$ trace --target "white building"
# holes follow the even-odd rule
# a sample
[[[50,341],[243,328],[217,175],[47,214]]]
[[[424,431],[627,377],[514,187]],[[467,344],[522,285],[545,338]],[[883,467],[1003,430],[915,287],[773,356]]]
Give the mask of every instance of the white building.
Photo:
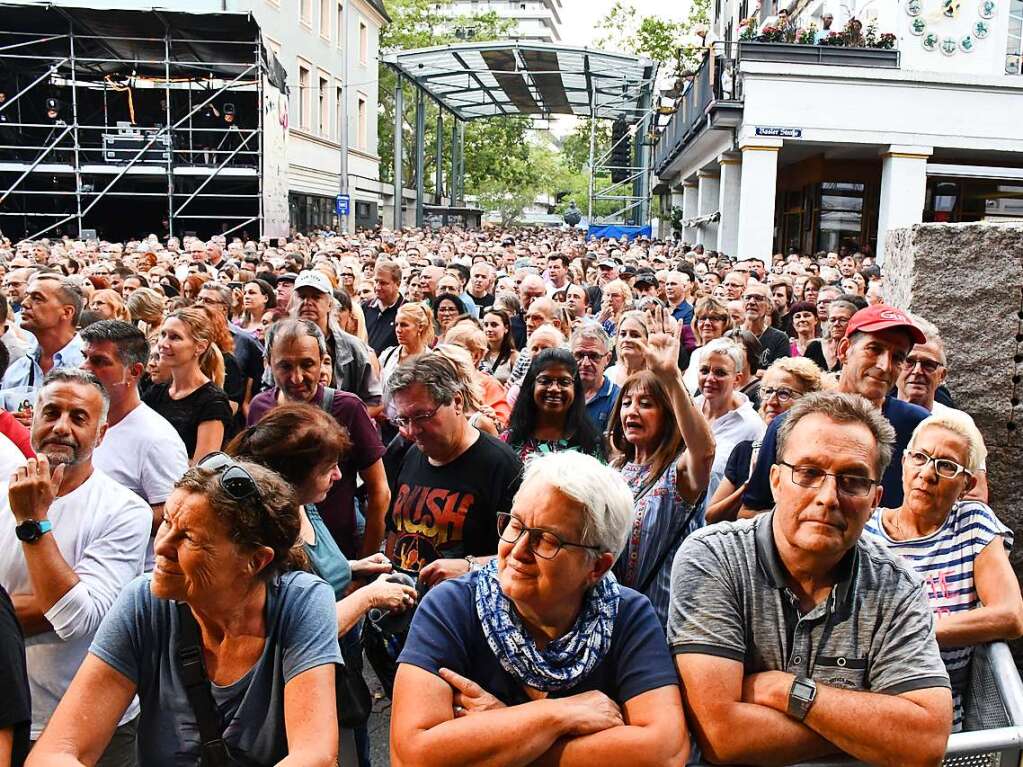
[[[500,17],[514,20],[515,24],[506,39],[534,42],[557,43],[561,41],[560,33],[562,5],[561,0],[453,0],[449,2],[438,3],[437,10],[451,17],[470,17],[494,11]],[[471,23],[467,29],[455,32],[461,37],[471,39]]]
[[[58,0],[49,4],[96,8],[146,10],[163,5],[171,10],[186,12],[251,12],[262,30],[267,45],[285,69],[290,92],[287,149],[289,203],[292,226],[304,231],[317,226],[336,228],[335,199],[340,189],[341,145],[340,121],[347,115],[349,192],[352,199],[350,222],[359,227],[377,225],[382,198],[377,147],[378,78],[378,47],[380,28],[389,21],[382,0],[172,0]],[[346,95],[343,87],[346,68],[350,85]],[[11,0],[16,3],[39,4],[36,0]],[[347,33],[342,22],[347,18]]]
[[[774,252],[858,249],[882,253],[887,230],[926,221],[974,221],[1023,216],[1023,79],[1019,74],[1023,0],[810,0],[763,2],[768,14],[787,6],[797,26],[807,27],[830,12],[839,31],[854,13],[866,29],[874,23],[878,33],[893,32],[896,50],[734,42],[739,36],[740,21],[756,2],[721,0],[717,5],[711,38],[720,41],[684,96],[654,150],[654,169],[661,194],[661,221],[668,220],[670,206],[681,206],[686,227],[682,239],[741,258],[767,258]]]

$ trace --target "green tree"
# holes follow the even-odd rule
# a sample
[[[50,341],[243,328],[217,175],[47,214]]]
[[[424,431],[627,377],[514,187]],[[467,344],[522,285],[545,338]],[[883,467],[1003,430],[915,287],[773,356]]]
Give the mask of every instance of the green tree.
[[[689,16],[683,21],[674,21],[657,15],[641,16],[630,0],[616,0],[598,26],[606,32],[594,42],[599,46],[645,56],[657,61],[664,67],[669,67],[669,74],[676,76],[690,69],[699,62],[701,56],[699,42],[691,37],[698,26],[710,24],[710,0],[692,0]]]
[[[382,52],[408,50],[458,42],[455,32],[457,28],[473,29],[473,39],[481,41],[505,38],[515,22],[499,17],[495,11],[465,16],[449,16],[439,8],[436,0],[388,0],[387,7],[393,22],[381,30],[380,47]],[[393,70],[381,63],[379,69],[378,148],[382,180],[392,181],[394,132],[394,97],[396,76]],[[403,184],[408,188],[415,184],[415,89],[407,84],[404,89],[403,132]],[[424,188],[429,193],[435,193],[437,105],[427,99],[426,110],[424,165]],[[476,160],[468,150],[470,139],[486,129],[476,125],[498,125],[501,120],[472,121],[466,125],[466,151],[464,156],[468,191],[470,173],[480,176],[475,166]],[[451,116],[445,112],[443,120],[442,160],[445,182],[450,169],[451,147]],[[523,136],[519,136],[519,144],[523,143]],[[478,142],[487,143],[485,137]]]

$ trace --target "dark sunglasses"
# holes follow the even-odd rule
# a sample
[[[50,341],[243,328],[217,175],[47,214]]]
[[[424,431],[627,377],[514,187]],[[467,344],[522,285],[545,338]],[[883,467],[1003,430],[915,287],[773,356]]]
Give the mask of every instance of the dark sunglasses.
[[[217,451],[209,454],[198,462],[197,466],[220,474],[220,486],[231,498],[237,501],[243,501],[254,497],[262,504],[262,499],[254,479],[248,472],[225,453]]]

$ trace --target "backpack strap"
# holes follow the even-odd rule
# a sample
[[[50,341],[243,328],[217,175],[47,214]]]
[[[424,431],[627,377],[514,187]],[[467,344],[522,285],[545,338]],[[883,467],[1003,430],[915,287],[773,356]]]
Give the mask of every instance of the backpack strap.
[[[323,399],[320,406],[321,409],[329,414],[332,413],[332,407],[335,396],[336,389],[329,387],[324,387],[324,392]]]
[[[197,721],[201,744],[201,767],[230,767],[231,758],[223,737],[223,725],[219,711],[213,698],[209,680],[205,665],[199,627],[187,602],[176,602],[179,619],[179,632],[175,651],[182,675],[186,695]]]

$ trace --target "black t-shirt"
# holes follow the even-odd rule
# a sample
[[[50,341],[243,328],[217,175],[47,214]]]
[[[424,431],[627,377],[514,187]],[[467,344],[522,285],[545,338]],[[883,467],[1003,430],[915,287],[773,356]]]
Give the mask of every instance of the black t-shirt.
[[[492,293],[488,293],[481,297],[477,297],[470,292],[469,295],[479,309],[482,317],[483,309],[492,306],[495,302],[495,295]]]
[[[223,423],[225,431],[225,442],[231,433],[233,417],[225,390],[208,381],[186,397],[175,400],[169,396],[169,384],[155,384],[144,394],[143,401],[168,421],[180,435],[184,443],[189,457],[194,456],[197,440],[197,432],[200,424],[207,421],[219,421]]]
[[[777,359],[791,356],[791,349],[788,335],[772,327],[768,326],[759,338],[762,350],[760,358],[760,369],[766,369]]]
[[[432,466],[419,448],[413,445],[406,453],[394,485],[391,508],[387,518],[388,532],[385,551],[396,567],[415,573],[435,559],[493,555],[497,549],[496,513],[509,511],[521,480],[522,464],[507,444],[481,432],[476,442],[458,458],[443,466]]]
[[[368,342],[370,346],[378,356],[386,349],[398,344],[394,328],[397,311],[404,302],[400,295],[395,304],[390,308],[381,310],[377,300],[363,302],[362,307],[366,323]]]
[[[748,481],[752,471],[752,460],[754,448],[754,440],[745,440],[737,443],[734,447],[727,462],[724,475],[736,488]],[[759,439],[756,443],[759,451]]]
[[[6,591],[0,585],[0,689],[3,693],[0,697],[0,729],[13,728],[13,744],[12,767],[21,767],[27,757],[29,749],[31,720],[31,704],[23,634],[12,602]]]
[[[243,379],[252,379],[253,395],[259,392],[264,366],[264,353],[262,345],[251,335],[234,326],[229,326],[234,342],[234,356]]]
[[[824,372],[836,372],[841,370],[841,363],[836,357],[835,366],[829,369],[823,350],[821,339],[815,339],[808,344],[804,352],[803,356],[813,362]]]

